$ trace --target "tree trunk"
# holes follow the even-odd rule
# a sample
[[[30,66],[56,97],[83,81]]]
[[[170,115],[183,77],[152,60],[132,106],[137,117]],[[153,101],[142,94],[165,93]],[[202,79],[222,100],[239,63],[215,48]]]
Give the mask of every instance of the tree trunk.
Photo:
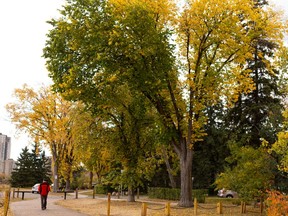
[[[96,172],[95,175],[96,173],[97,183],[98,184],[102,184],[102,178],[100,173]]]
[[[135,202],[135,197],[134,188],[132,186],[128,186],[128,196],[127,201],[130,202]]]
[[[169,160],[167,153],[166,147],[164,146],[162,146],[162,155],[164,159],[166,166],[170,181],[171,186],[172,188],[176,188],[176,183],[174,177],[172,173],[172,169],[170,165]]]
[[[179,206],[184,207],[191,207],[193,206],[192,193],[192,166],[193,150],[188,148],[187,148],[185,152],[184,150],[180,156],[179,154],[180,159],[181,177],[181,192]],[[185,153],[186,151],[186,155]]]
[[[67,163],[68,167],[67,165],[66,175],[65,180],[65,190],[70,190],[71,188],[71,180],[70,173],[72,173],[71,168],[71,166],[69,166],[71,164]]]
[[[93,178],[93,173],[91,170],[89,173],[89,186],[88,186],[90,190],[92,188]]]
[[[58,164],[57,160],[55,156],[54,155],[52,161],[53,159],[53,192],[57,192],[59,188],[59,184],[58,173]]]
[[[71,185],[70,178],[68,178],[67,180],[66,178],[66,183],[65,190],[70,190],[71,189]]]

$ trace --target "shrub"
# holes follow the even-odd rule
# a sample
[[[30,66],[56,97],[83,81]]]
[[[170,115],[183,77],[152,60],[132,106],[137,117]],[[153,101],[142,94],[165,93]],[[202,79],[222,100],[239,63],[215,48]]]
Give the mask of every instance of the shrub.
[[[104,194],[108,195],[106,194],[111,193],[115,191],[118,191],[118,188],[115,189],[111,184],[100,183],[102,184],[95,184],[93,188],[94,188],[96,194]],[[123,191],[124,193],[124,190]]]
[[[180,198],[180,189],[178,188],[169,188],[153,187],[149,187],[148,190],[148,194],[149,198],[165,199],[170,200],[179,200]],[[204,203],[205,201],[205,197],[207,196],[208,192],[208,190],[204,189],[196,189],[198,190],[193,190],[192,193],[193,198],[197,198],[197,201],[200,203]]]
[[[193,190],[192,193],[193,199],[196,198],[198,199],[196,200],[200,203],[205,203],[205,198],[208,194],[208,190],[204,189],[195,189],[197,190]]]
[[[278,216],[287,215],[288,211],[288,196],[286,196],[277,191],[271,191],[267,194],[269,194],[267,201],[268,208],[267,209],[267,215],[270,216]]]
[[[94,190],[95,189],[97,194],[107,194],[108,192],[107,186],[100,184],[95,185],[95,186]]]

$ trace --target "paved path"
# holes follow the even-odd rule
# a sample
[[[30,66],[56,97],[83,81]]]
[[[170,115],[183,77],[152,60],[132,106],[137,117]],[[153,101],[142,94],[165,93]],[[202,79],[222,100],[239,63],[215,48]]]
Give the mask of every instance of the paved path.
[[[87,216],[87,214],[79,213],[79,212],[68,209],[55,204],[57,200],[63,199],[63,196],[48,196],[47,204],[47,208],[46,210],[42,210],[41,208],[41,204],[40,197],[38,194],[32,195],[31,193],[31,199],[23,200],[15,202],[11,202],[10,204],[10,208],[15,216],[40,216],[38,215],[45,216],[67,216],[65,215],[74,216]],[[26,198],[26,193],[25,196]]]

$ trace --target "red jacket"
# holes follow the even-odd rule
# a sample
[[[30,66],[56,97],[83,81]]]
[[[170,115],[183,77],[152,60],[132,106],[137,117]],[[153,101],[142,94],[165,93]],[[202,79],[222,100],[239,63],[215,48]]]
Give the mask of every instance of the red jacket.
[[[48,194],[50,190],[50,185],[46,182],[44,182],[40,184],[38,188],[38,190],[40,194],[40,195],[44,196],[48,195]]]

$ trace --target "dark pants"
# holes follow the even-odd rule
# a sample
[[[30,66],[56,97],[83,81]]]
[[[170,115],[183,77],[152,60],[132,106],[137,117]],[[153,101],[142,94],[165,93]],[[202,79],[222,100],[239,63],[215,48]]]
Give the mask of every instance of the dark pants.
[[[42,209],[46,209],[47,205],[47,194],[46,196],[42,195],[41,196],[41,207]]]

